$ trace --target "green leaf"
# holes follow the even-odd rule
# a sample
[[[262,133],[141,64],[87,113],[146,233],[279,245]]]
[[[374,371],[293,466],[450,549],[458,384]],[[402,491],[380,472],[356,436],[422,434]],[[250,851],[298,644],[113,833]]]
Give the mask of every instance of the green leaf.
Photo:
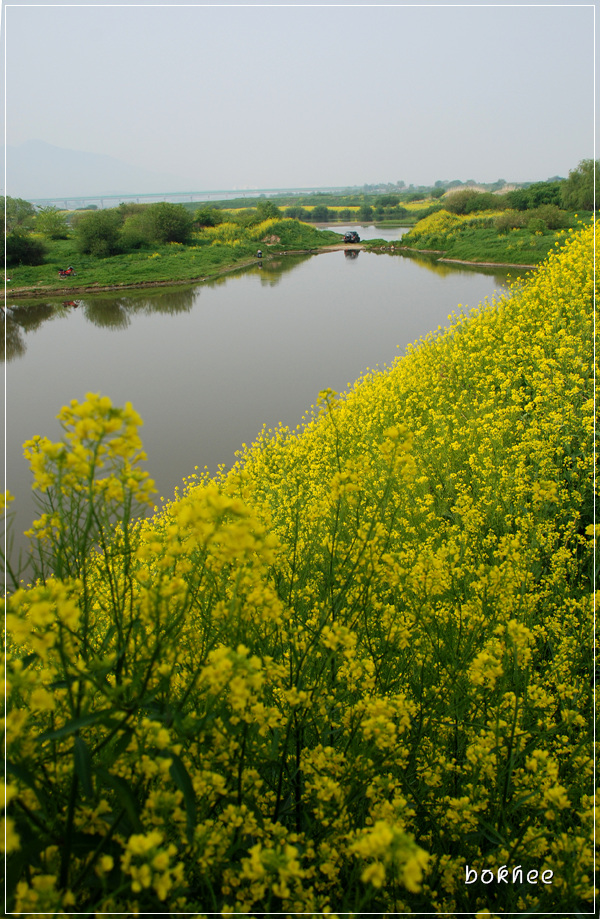
[[[74,743],[74,765],[75,773],[78,777],[85,797],[93,797],[92,768],[92,761],[89,749],[83,740],[80,736],[76,736]]]
[[[24,669],[26,669],[33,663],[39,660],[38,654],[34,652],[27,655],[21,659],[22,664]]]
[[[112,709],[103,710],[88,714],[72,720],[60,728],[52,731],[47,731],[39,735],[38,740],[55,740],[63,738],[72,734],[84,727],[103,721],[107,726],[111,726],[115,723],[113,719],[107,719],[107,715],[111,713]]]
[[[105,769],[101,767],[97,767],[94,771],[99,780],[105,785],[110,786],[114,791],[120,803],[125,810],[128,816],[134,830],[138,832],[143,832],[143,828],[139,816],[137,803],[133,792],[128,783],[121,777],[113,775]]]
[[[32,774],[27,770],[20,766],[14,764],[7,760],[6,767],[7,774],[11,774],[33,790],[39,799],[39,793],[35,783],[35,780]]]
[[[134,732],[131,728],[124,728],[118,740],[108,748],[108,754],[114,763],[128,747]]]
[[[12,897],[17,885],[31,867],[40,868],[42,864],[40,855],[49,845],[48,837],[40,837],[39,832],[37,838],[29,843],[25,843],[21,835],[21,848],[7,857],[5,880],[7,902]]]
[[[191,835],[196,824],[196,796],[190,776],[184,764],[178,755],[170,751],[166,756],[171,760],[170,773],[173,780],[181,792],[183,793],[187,819],[186,824],[187,825],[188,837],[191,842]]]

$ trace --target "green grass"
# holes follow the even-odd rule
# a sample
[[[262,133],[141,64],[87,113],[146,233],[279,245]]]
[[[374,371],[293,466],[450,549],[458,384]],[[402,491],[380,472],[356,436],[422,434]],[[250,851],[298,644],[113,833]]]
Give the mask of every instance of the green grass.
[[[527,228],[517,228],[500,232],[483,213],[479,219],[468,220],[449,229],[431,233],[419,232],[419,225],[393,244],[397,247],[409,247],[418,250],[431,250],[443,253],[443,257],[475,262],[505,263],[519,265],[540,264],[552,250],[556,242],[565,239],[565,230],[547,230],[535,232]],[[582,223],[573,219],[573,224]]]
[[[261,249],[265,258],[272,251],[314,249],[340,241],[340,234],[321,231],[295,220],[282,220],[271,223],[266,232],[268,237],[277,239],[269,244],[256,237],[256,227],[246,230],[239,228],[236,240],[232,243],[212,238],[206,230],[197,232],[189,245],[169,244],[140,249],[106,258],[98,258],[78,253],[75,238],[48,242],[48,251],[44,264],[37,266],[18,266],[7,269],[7,276],[12,279],[8,289],[16,291],[20,288],[60,289],[98,286],[129,285],[143,283],[178,282],[206,277],[256,258],[257,249]],[[59,278],[58,271],[70,265],[77,271],[74,277]]]
[[[494,228],[464,230],[449,238],[432,240],[431,248],[442,248],[446,257],[472,261],[508,262],[518,264],[540,263],[553,248],[556,240],[556,233],[552,232],[541,234],[530,233],[527,229],[517,229],[501,236]],[[423,248],[429,248],[425,239],[421,244]]]

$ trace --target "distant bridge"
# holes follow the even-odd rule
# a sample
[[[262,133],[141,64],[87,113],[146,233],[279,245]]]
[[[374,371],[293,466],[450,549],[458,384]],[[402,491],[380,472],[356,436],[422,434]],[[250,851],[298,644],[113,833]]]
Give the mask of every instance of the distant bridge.
[[[357,191],[346,187],[307,187],[305,188],[232,189],[224,190],[169,192],[155,193],[129,193],[80,196],[57,196],[45,198],[28,198],[27,200],[39,207],[52,206],[67,210],[74,210],[94,205],[101,208],[113,207],[121,203],[153,203],[165,201],[175,203],[211,201],[287,195],[302,195],[320,193],[339,193]]]

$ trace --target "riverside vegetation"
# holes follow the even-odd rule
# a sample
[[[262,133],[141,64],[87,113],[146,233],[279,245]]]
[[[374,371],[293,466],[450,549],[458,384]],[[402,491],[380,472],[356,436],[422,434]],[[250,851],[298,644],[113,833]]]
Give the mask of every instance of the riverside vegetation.
[[[445,191],[442,186],[393,194],[311,195],[280,199],[281,208],[265,199],[218,202],[198,208],[196,204],[176,205],[164,202],[150,205],[122,204],[117,208],[65,214],[50,206],[37,210],[25,200],[6,198],[6,265],[11,268],[11,293],[30,295],[68,288],[135,286],[199,280],[247,263],[255,257],[259,245],[269,251],[311,250],[342,241],[336,233],[319,231],[305,222],[355,221],[414,227],[402,240],[384,248],[405,251],[412,248],[438,250],[436,254],[465,261],[536,265],[547,255],[562,232],[587,219],[594,207],[594,162],[588,159],[571,171],[567,180],[539,182],[503,193],[481,192],[468,187]],[[76,277],[59,278],[57,270],[76,265]],[[384,240],[370,240],[366,248],[381,248]]]
[[[341,240],[338,234],[324,232],[293,219],[269,215],[270,208],[256,209],[248,221],[232,213],[216,225],[201,225],[180,205],[162,203],[154,205],[129,205],[77,215],[74,227],[70,228],[63,219],[62,238],[47,240],[42,254],[33,258],[34,264],[19,264],[11,269],[11,290],[25,289],[30,294],[56,289],[87,287],[113,287],[198,280],[255,260],[258,249],[274,251],[315,249]],[[76,275],[70,278],[59,278],[58,271],[68,265],[76,265]],[[34,243],[41,241],[33,234],[29,234]],[[21,244],[25,238],[18,235]]]
[[[6,837],[8,910],[33,914],[283,913],[497,912],[588,912],[593,901],[592,630],[593,230],[573,231],[532,279],[422,339],[385,371],[366,372],[345,395],[325,391],[297,430],[265,430],[231,470],[213,478],[198,472],[146,520],[136,516],[136,506],[153,506],[135,410],[93,393],[61,410],[64,441],[35,437],[25,445],[41,510],[30,532],[38,578],[8,596]]]
[[[513,265],[539,264],[553,248],[557,239],[565,238],[565,228],[576,225],[578,215],[570,215],[553,205],[547,205],[524,212],[513,210],[460,214],[444,209],[439,210],[420,221],[396,243],[396,247],[438,252],[446,259],[472,262],[501,263]]]

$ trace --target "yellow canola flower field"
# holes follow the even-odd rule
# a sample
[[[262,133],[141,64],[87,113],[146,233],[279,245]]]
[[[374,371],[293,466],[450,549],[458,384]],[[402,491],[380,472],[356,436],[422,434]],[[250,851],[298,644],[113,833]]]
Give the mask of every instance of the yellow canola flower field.
[[[83,913],[293,914],[589,912],[593,899],[592,631],[593,493],[593,230],[575,232],[529,281],[421,340],[384,372],[368,372],[343,396],[326,390],[300,429],[264,431],[228,474],[191,477],[173,501],[136,523],[134,506],[149,503],[149,481],[137,468],[140,418],[92,394],[62,412],[63,445],[38,438],[27,445],[44,512],[31,531],[38,558],[38,581],[8,598],[6,851],[8,911],[33,915]]]

